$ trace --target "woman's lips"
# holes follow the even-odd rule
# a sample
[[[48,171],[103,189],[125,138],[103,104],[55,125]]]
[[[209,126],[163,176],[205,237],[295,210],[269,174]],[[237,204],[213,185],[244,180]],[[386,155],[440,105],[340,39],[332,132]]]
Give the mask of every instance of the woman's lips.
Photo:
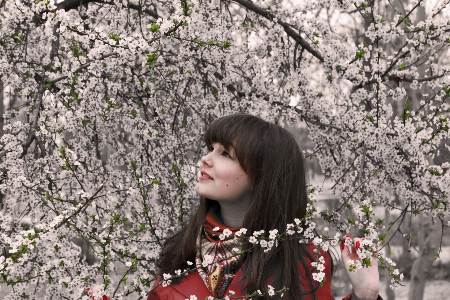
[[[207,172],[202,171],[201,170],[199,179],[202,180],[213,180],[213,178],[206,173]]]

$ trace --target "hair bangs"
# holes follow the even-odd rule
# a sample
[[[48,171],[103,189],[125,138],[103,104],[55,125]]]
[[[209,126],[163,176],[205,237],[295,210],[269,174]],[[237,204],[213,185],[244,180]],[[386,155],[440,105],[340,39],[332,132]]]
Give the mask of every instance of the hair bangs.
[[[205,142],[208,147],[212,146],[213,143],[219,143],[223,145],[227,150],[230,146],[235,148],[234,142],[238,135],[239,130],[240,126],[228,118],[221,118],[212,123],[205,132],[204,137]]]
[[[261,147],[263,144],[261,140],[265,137],[264,130],[268,128],[268,123],[258,118],[248,114],[234,114],[219,118],[211,124],[205,132],[204,139],[207,147],[211,147],[212,143],[220,143],[227,149],[232,147],[240,164],[244,170],[250,177],[253,184],[256,182],[252,170],[255,166],[255,157],[259,156]]]

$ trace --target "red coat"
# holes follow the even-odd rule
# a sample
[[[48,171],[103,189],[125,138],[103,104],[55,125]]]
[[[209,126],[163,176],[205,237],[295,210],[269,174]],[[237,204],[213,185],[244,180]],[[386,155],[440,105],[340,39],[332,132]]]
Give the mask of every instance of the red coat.
[[[195,295],[198,300],[203,300],[207,297],[212,295],[201,278],[197,271],[193,271],[184,279],[179,284],[173,285],[169,285],[163,288],[162,284],[155,288],[163,279],[158,278],[153,285],[153,289],[148,296],[147,300],[182,300],[189,299],[190,295]],[[325,261],[325,272],[326,280],[323,285],[315,291],[316,299],[325,300],[330,300],[334,299],[332,295],[331,288],[332,267],[330,255],[326,254],[324,255]],[[245,291],[241,291],[237,284],[242,274],[242,268],[239,269],[227,290],[225,296],[229,295],[229,291],[231,290],[235,292],[234,296],[244,296],[248,293]],[[313,290],[306,276],[305,270],[300,262],[298,264],[301,276],[302,290],[306,291]],[[311,294],[305,294],[305,300],[313,300],[314,296]],[[306,265],[310,266],[309,272],[315,272],[308,259],[306,259]],[[313,252],[315,246],[308,245],[307,248],[314,257]],[[313,281],[313,285],[318,282]],[[244,279],[244,285],[246,283]]]

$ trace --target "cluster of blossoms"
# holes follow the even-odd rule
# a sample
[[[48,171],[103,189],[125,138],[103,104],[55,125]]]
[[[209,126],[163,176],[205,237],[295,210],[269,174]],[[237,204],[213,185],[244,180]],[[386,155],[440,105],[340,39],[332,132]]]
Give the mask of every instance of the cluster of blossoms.
[[[321,256],[317,262],[312,262],[312,266],[319,272],[315,273],[312,273],[313,279],[319,282],[323,282],[323,281],[325,278],[325,273],[323,272],[325,269],[325,265],[324,267],[325,260],[323,256]]]
[[[192,189],[197,179],[197,162],[202,155],[204,128],[217,117],[235,112],[248,112],[272,122],[293,126],[301,121],[307,124],[314,148],[306,153],[309,158],[318,158],[321,170],[333,183],[332,191],[339,199],[339,205],[321,211],[315,210],[316,202],[310,203],[304,223],[286,224],[287,232],[256,232],[249,237],[254,246],[269,251],[282,239],[298,234],[301,241],[309,240],[324,250],[338,243],[340,234],[356,229],[362,230],[366,241],[359,253],[363,264],[372,250],[389,241],[385,234],[400,235],[399,226],[406,215],[425,215],[444,227],[450,227],[449,213],[450,176],[448,158],[450,79],[448,1],[412,1],[404,5],[405,14],[388,1],[303,1],[285,10],[281,1],[268,8],[263,2],[242,0],[212,1],[129,1],[33,1],[0,1],[0,86],[3,92],[0,149],[0,281],[15,288],[5,300],[20,295],[25,298],[42,290],[59,298],[81,297],[86,286],[101,284],[105,294],[113,297],[145,297],[156,277],[155,263],[164,241],[179,229],[199,200]],[[379,253],[376,258],[387,267],[396,287],[401,277],[392,260]],[[400,216],[385,228],[385,217],[375,215],[379,207],[399,212]],[[318,255],[315,267],[315,280],[323,280],[321,259]],[[362,28],[363,36],[356,36],[354,28]],[[356,9],[357,17],[349,17],[348,12]],[[321,229],[325,219],[330,230]],[[229,237],[230,231],[224,231],[222,238]]]
[[[271,250],[273,246],[277,247],[278,245],[278,241],[277,236],[278,230],[276,229],[272,229],[274,230],[269,231],[269,239],[268,241],[261,237],[262,234],[264,234],[264,230],[259,231],[255,231],[251,237],[249,239],[250,243],[254,244],[258,244],[263,248],[265,248],[264,252],[266,253],[267,252]]]

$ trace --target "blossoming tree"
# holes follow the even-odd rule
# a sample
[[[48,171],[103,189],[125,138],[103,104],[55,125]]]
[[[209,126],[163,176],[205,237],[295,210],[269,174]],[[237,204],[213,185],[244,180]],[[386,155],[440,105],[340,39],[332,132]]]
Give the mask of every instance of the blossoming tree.
[[[154,263],[164,241],[186,221],[197,200],[192,188],[197,179],[197,162],[204,152],[201,136],[205,127],[217,117],[235,112],[250,112],[271,121],[292,125],[305,121],[316,149],[305,153],[306,157],[317,157],[324,173],[334,181],[333,191],[340,197],[340,206],[332,211],[317,211],[312,204],[306,222],[311,226],[301,234],[323,248],[337,243],[339,235],[355,227],[366,235],[359,254],[363,258],[390,242],[389,237],[404,233],[399,228],[406,215],[423,215],[440,224],[443,233],[448,224],[450,184],[449,162],[434,164],[434,160],[448,145],[450,81],[449,68],[450,25],[448,19],[449,1],[435,1],[422,21],[415,16],[424,7],[425,1],[402,2],[353,0],[305,1],[291,5],[244,0],[210,1],[190,0],[168,1],[139,0],[67,0],[54,2],[46,0],[2,0],[0,4],[0,78],[5,88],[5,123],[0,141],[0,249],[0,281],[14,287],[9,296],[34,297],[40,288],[60,299],[88,299],[85,287],[100,284],[99,296],[104,293],[115,299],[145,298],[155,277]],[[269,235],[247,232],[257,246],[267,247],[287,234],[294,234],[295,224],[286,224],[286,234],[273,232]],[[99,259],[92,265],[79,258],[80,248],[71,241],[74,237],[83,240]],[[399,217],[388,224],[373,212],[375,205],[399,211]],[[401,278],[391,260],[380,252],[379,261],[388,267],[394,286]],[[330,223],[332,233],[314,227],[314,218],[321,218]],[[111,278],[112,272],[119,261],[128,267],[118,280]],[[174,274],[165,274],[166,284]],[[352,217],[343,217],[344,210],[350,212]],[[320,270],[314,277],[323,281]]]

